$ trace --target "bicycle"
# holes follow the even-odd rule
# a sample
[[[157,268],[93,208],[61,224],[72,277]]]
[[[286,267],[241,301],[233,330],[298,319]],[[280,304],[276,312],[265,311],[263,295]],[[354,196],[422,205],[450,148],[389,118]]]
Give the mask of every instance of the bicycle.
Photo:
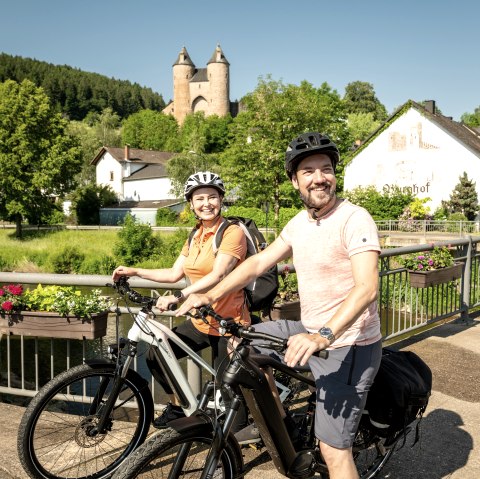
[[[212,366],[196,353],[165,325],[150,318],[156,299],[142,295],[131,288],[125,276],[110,286],[124,298],[141,305],[141,309],[136,315],[126,338],[119,338],[118,326],[119,314],[117,310],[116,343],[108,345],[110,359],[96,358],[63,372],[43,386],[29,404],[20,423],[17,444],[18,453],[21,464],[30,477],[45,479],[104,479],[108,478],[131,453],[145,441],[154,417],[154,403],[148,381],[130,368],[138,353],[137,345],[141,340],[158,347],[154,348],[157,362],[188,417],[197,409],[198,396],[192,389],[181,365],[172,350],[171,343],[175,343],[182,348],[196,365],[213,378],[216,373]],[[276,383],[282,392],[282,401],[295,393],[288,384]],[[223,409],[218,390],[215,398],[210,400],[206,407]]]
[[[303,375],[301,370],[291,368],[269,356],[253,353],[249,344],[254,339],[265,341],[262,346],[281,352],[286,349],[286,340],[234,324],[230,320],[217,316],[224,331],[244,339],[233,354],[230,362],[223,374],[222,383],[228,385],[235,394],[229,409],[222,414],[213,417],[207,413],[205,406],[213,389],[212,383],[206,385],[197,412],[187,418],[178,419],[170,423],[170,427],[161,434],[154,435],[132,454],[116,472],[111,479],[156,478],[161,477],[189,479],[237,479],[243,477],[246,472],[239,446],[231,432],[231,426],[243,397],[259,429],[265,445],[278,472],[292,479],[304,479],[308,477],[328,477],[328,470],[322,458],[314,432],[316,393],[307,394],[302,409],[286,408],[287,420],[283,420],[265,374],[266,368],[274,368],[311,386],[315,386],[313,380]],[[376,476],[394,452],[397,442],[410,432],[409,427],[391,437],[379,437],[370,423],[367,411],[364,411],[353,447],[354,458],[361,479],[370,479]],[[199,309],[201,315],[215,315],[213,311],[206,306]],[[325,358],[329,352],[323,351],[319,355]]]

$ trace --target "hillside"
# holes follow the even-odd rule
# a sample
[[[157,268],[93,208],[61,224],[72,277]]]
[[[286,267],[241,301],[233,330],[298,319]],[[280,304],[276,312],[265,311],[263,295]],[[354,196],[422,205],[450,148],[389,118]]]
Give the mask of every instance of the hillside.
[[[43,88],[57,110],[72,120],[83,120],[89,112],[101,112],[104,108],[111,107],[122,119],[142,109],[162,110],[165,104],[161,95],[154,92],[150,89],[128,81],[118,80],[95,73],[86,72],[66,65],[60,66],[28,58],[0,53],[0,83],[9,79],[19,82],[27,79]]]

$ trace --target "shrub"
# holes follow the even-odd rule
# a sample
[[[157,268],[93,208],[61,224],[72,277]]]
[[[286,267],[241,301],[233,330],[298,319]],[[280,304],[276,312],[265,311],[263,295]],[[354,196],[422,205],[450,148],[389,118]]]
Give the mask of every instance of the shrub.
[[[127,266],[131,266],[143,258],[147,258],[155,254],[159,242],[158,238],[154,237],[151,227],[147,225],[137,223],[131,215],[127,214],[123,227],[117,234],[118,239],[114,247],[114,253],[118,260]]]
[[[177,224],[178,218],[176,213],[168,208],[158,208],[156,215],[156,226],[174,226]]]
[[[84,261],[85,255],[81,253],[76,247],[72,246],[66,246],[64,249],[54,255],[51,259],[52,264],[54,273],[65,274],[79,273],[81,269],[82,262]]]

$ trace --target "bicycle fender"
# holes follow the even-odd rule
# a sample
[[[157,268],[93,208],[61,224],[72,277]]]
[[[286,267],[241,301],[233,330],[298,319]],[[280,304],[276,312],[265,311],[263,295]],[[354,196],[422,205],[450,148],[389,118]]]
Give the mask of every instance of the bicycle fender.
[[[213,418],[208,415],[202,411],[195,411],[191,416],[175,419],[167,423],[168,427],[171,428],[180,433],[193,428],[200,427],[204,426],[213,430],[214,426],[213,422]]]
[[[89,359],[85,360],[85,364],[86,364],[94,369],[97,368],[101,368],[107,366],[111,366],[112,370],[116,366],[114,362],[103,358],[97,358],[93,359]],[[128,374],[129,378],[133,381],[135,381],[137,385],[148,386],[149,385],[148,381],[137,372],[133,369],[129,369]]]

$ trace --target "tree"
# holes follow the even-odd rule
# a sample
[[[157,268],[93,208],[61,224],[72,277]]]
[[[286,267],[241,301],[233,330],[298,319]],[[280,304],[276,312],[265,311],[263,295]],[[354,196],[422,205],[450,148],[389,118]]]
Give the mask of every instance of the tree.
[[[72,207],[76,214],[78,224],[83,225],[98,225],[100,222],[100,208],[112,206],[118,203],[118,199],[115,193],[110,186],[90,184],[85,186],[80,187],[71,195],[72,203]]]
[[[178,124],[173,116],[150,110],[143,110],[130,116],[123,122],[122,137],[123,144],[128,144],[133,147],[147,150],[168,151],[180,151],[178,135]]]
[[[373,219],[377,221],[384,220],[394,220],[398,219],[406,207],[412,202],[414,198],[412,194],[405,193],[399,188],[393,188],[382,193],[376,190],[373,186],[363,188],[359,187],[352,190],[344,192],[343,196],[351,202],[364,208],[372,215]]]
[[[40,216],[53,209],[55,198],[63,195],[73,189],[75,185],[74,177],[81,167],[81,156],[77,141],[66,133],[67,122],[59,114],[55,113],[45,93],[28,80],[24,80],[21,84],[9,80],[0,85],[0,171],[0,215],[5,218],[13,219],[16,223],[16,237],[22,237],[22,220]]]
[[[244,205],[261,207],[267,201],[272,205],[277,225],[280,206],[292,206],[293,198],[298,198],[298,194],[294,194],[284,168],[285,151],[288,144],[296,135],[308,131],[320,131],[328,135],[345,151],[345,146],[350,144],[343,106],[338,94],[325,83],[318,89],[305,81],[299,86],[287,85],[267,77],[266,81],[261,78],[255,91],[242,99],[245,110],[232,121],[230,132],[231,140],[222,157],[222,174],[230,189],[235,189],[235,193]]]
[[[380,126],[381,122],[374,119],[374,114],[371,112],[367,113],[352,113],[348,114],[347,119],[347,123],[350,134],[355,140],[359,140],[363,141]]]
[[[456,186],[452,192],[449,201],[446,203],[450,213],[462,213],[470,221],[474,221],[479,210],[478,196],[476,190],[476,183],[469,179],[465,171],[462,176],[459,177],[460,182]]]
[[[461,121],[467,125],[474,128],[479,127],[480,127],[480,106],[474,110],[474,113],[464,113],[461,117]]]
[[[345,94],[343,99],[347,113],[372,113],[374,117],[374,120],[382,122],[388,117],[385,106],[377,99],[373,85],[366,82],[356,81],[348,84],[345,89]]]

